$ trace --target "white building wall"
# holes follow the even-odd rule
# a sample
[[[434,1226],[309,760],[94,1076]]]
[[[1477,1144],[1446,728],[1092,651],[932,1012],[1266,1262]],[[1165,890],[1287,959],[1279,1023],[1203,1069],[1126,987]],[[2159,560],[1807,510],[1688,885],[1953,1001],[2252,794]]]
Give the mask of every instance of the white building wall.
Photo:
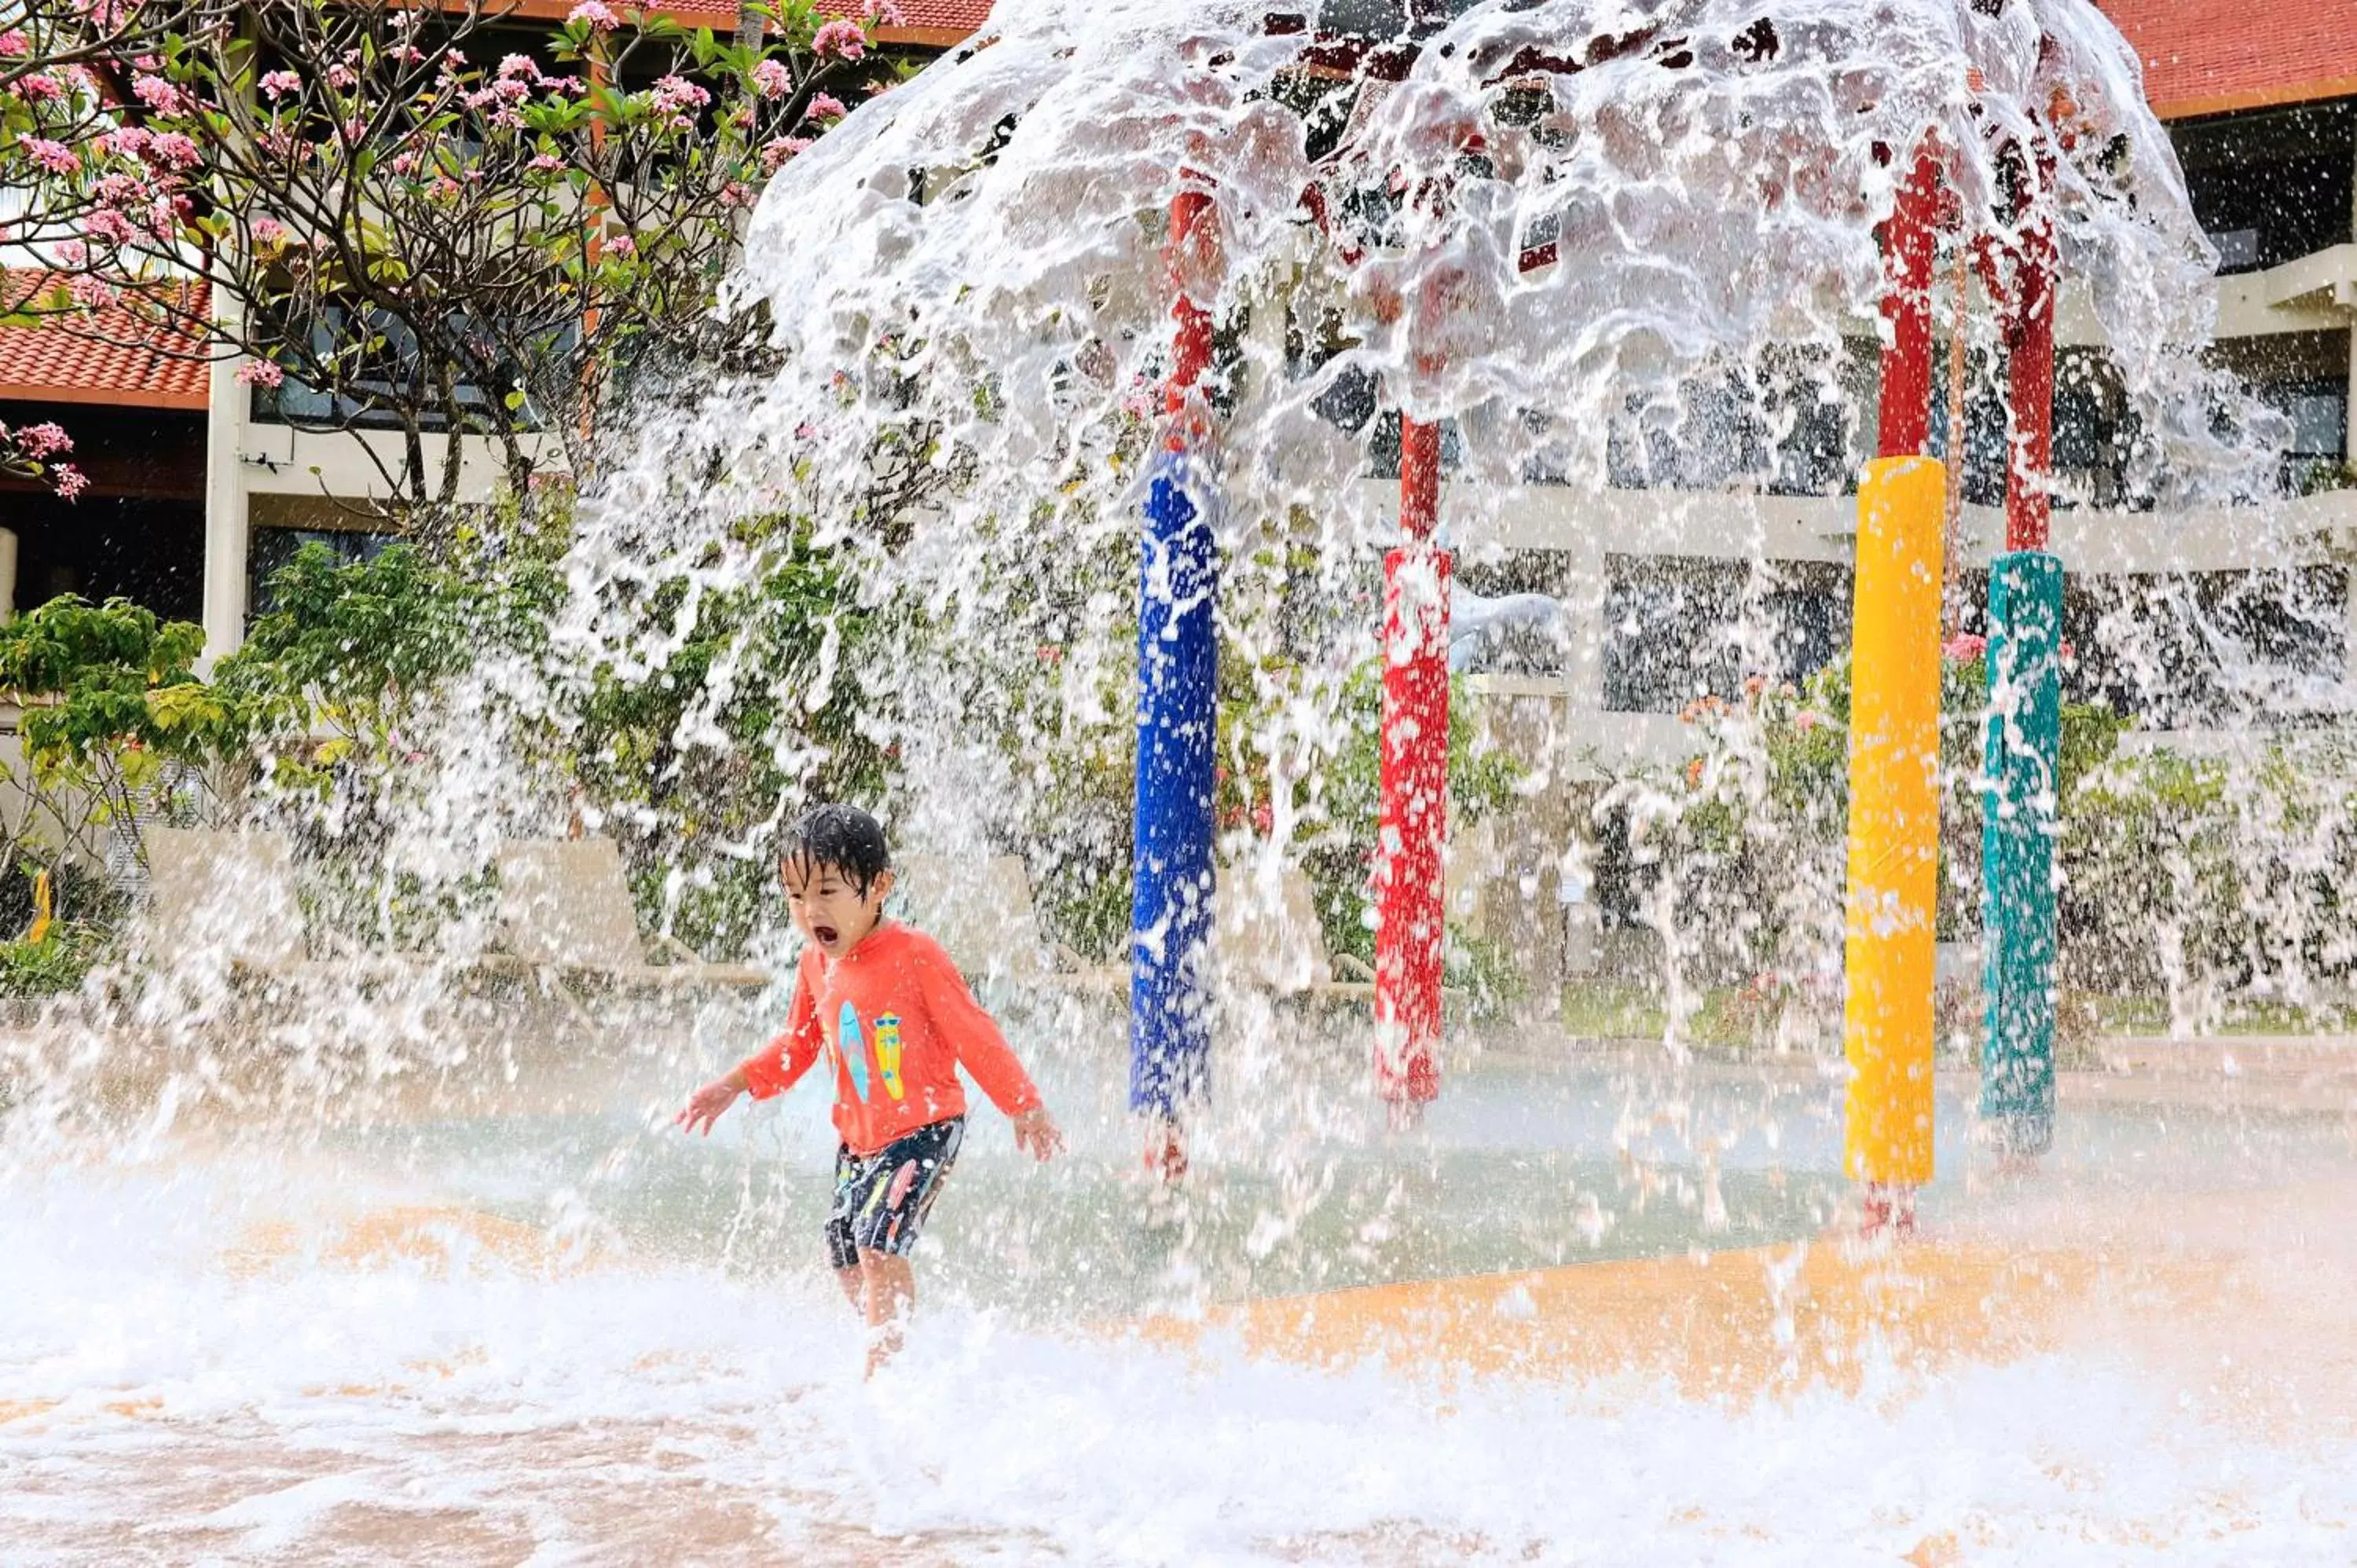
[[[204,618],[208,665],[235,650],[242,640],[250,610],[251,557],[256,529],[272,526],[363,530],[386,525],[375,503],[393,490],[385,475],[402,473],[403,437],[393,431],[311,432],[252,418],[253,391],[236,379],[241,360],[211,366],[208,408]],[[488,502],[498,495],[507,478],[491,442],[464,437],[457,499],[462,504]],[[438,477],[451,437],[430,434],[421,442],[428,473]],[[561,443],[541,436],[530,444],[541,467],[562,467]]]
[[[248,390],[236,381],[236,363],[216,360],[210,368],[206,440],[205,545],[202,615],[206,636],[206,666],[233,650],[242,639],[247,610],[248,512],[239,459],[239,435],[249,405]],[[224,323],[233,327],[237,317],[234,299],[221,295]]]

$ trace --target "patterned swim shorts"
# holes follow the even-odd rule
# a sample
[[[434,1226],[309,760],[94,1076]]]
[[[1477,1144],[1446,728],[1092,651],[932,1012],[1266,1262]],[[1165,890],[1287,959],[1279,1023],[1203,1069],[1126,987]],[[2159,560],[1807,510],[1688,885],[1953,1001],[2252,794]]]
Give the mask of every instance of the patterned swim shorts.
[[[833,1208],[824,1230],[832,1264],[838,1270],[856,1266],[861,1250],[905,1256],[913,1245],[962,1144],[964,1118],[961,1115],[917,1129],[872,1155],[859,1155],[839,1146]]]

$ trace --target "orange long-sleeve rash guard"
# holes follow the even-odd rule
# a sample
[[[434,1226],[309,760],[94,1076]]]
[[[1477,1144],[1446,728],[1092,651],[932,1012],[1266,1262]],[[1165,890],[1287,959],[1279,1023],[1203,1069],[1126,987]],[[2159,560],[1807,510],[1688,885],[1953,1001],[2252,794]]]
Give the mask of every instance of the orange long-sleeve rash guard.
[[[802,955],[787,1027],[765,1049],[740,1064],[745,1080],[756,1099],[768,1099],[789,1090],[824,1053],[836,1080],[833,1120],[845,1145],[856,1155],[870,1155],[920,1127],[963,1113],[967,1104],[957,1069],[962,1065],[997,1108],[1011,1119],[1041,1105],[1036,1087],[989,1015],[976,1003],[947,952],[929,936],[887,922],[831,964],[813,945]]]

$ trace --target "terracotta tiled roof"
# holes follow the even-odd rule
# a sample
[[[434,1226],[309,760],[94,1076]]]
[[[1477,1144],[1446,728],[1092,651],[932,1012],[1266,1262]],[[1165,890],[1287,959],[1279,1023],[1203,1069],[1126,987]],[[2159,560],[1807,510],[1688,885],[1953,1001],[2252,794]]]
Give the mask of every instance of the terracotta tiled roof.
[[[973,34],[987,22],[992,13],[992,0],[899,0],[899,8],[903,18],[899,28],[882,29],[887,39],[900,30],[954,32],[962,36]]]
[[[944,48],[963,40],[982,27],[991,15],[992,0],[897,0],[902,21],[877,29],[880,43]],[[741,9],[737,0],[647,0],[642,8],[690,27],[707,27],[719,34],[734,30]],[[567,15],[576,0],[522,0],[507,15],[551,21]],[[822,13],[835,16],[862,15],[865,0],[818,0]]]
[[[107,306],[91,315],[31,326],[0,327],[0,400],[201,411],[207,404],[208,367],[194,341],[165,333],[120,306]],[[49,291],[44,274],[25,270],[0,272],[0,306],[20,306]],[[208,295],[199,293],[199,307]]]
[[[963,40],[987,22],[992,11],[992,0],[895,0],[901,18],[898,24],[877,27],[877,40],[888,44],[909,44],[944,48]],[[846,16],[862,14],[862,0],[819,0],[821,11],[831,15]]]
[[[2162,116],[2171,118],[2357,93],[2357,0],[2097,0],[2144,61],[2147,98]]]

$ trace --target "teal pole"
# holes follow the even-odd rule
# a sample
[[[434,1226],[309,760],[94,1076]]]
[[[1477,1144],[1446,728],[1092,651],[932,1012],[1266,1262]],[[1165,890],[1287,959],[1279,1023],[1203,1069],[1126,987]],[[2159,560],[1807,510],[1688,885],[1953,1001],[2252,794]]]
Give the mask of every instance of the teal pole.
[[[2060,559],[2040,550],[1999,554],[1990,564],[1987,649],[1990,707],[1986,734],[1983,857],[1986,1001],[1986,1028],[1980,1109],[1984,1125],[2005,1154],[2021,1156],[2043,1155],[2052,1145],[2055,1099],[2057,911],[2054,864],[2060,802],[2061,651],[2065,575]]]

